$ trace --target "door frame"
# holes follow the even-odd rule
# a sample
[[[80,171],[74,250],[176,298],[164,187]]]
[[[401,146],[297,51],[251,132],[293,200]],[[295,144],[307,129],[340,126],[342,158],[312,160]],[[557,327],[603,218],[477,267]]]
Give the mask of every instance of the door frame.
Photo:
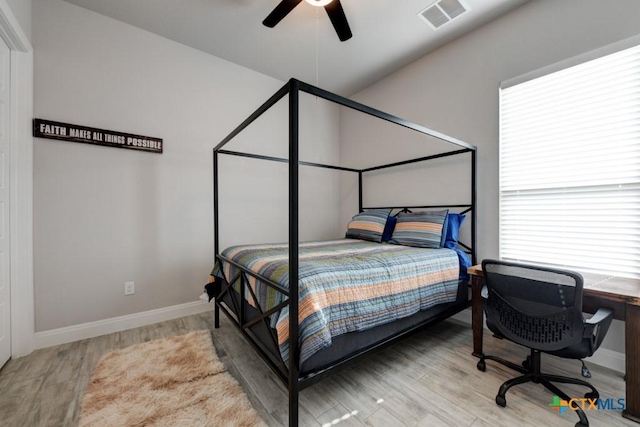
[[[0,0],[0,36],[11,49],[10,104],[11,113],[10,136],[10,268],[11,354],[12,358],[22,357],[32,352],[34,348],[35,318],[33,268],[33,144],[32,129],[33,107],[33,47],[6,1]]]

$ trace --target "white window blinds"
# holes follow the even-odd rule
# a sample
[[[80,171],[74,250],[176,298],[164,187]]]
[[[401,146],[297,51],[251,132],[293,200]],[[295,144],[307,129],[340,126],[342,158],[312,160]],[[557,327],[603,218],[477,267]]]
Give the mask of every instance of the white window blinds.
[[[500,90],[500,254],[502,258],[555,265],[581,270],[640,278],[640,46],[631,48]]]

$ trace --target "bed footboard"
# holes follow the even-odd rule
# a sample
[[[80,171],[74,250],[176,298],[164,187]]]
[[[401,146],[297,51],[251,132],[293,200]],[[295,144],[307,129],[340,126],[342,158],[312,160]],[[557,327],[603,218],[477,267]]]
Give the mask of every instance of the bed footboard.
[[[415,314],[381,326],[360,332],[353,332],[336,337],[333,345],[319,351],[301,366],[299,377],[300,389],[305,388],[340,368],[348,366],[355,361],[371,354],[372,351],[380,350],[397,341],[430,325],[446,319],[469,307],[469,297],[468,282],[461,280],[458,286],[457,299],[453,302],[441,304]],[[248,341],[267,363],[286,386],[288,380],[288,367],[282,360],[274,329],[266,322],[261,321],[261,312],[246,301],[241,299],[239,293],[223,279],[216,278],[216,284],[210,288],[218,290],[215,306],[215,310],[222,310],[235,326],[239,328]],[[242,308],[245,328],[240,322],[240,308]],[[221,290],[227,288],[227,293]]]

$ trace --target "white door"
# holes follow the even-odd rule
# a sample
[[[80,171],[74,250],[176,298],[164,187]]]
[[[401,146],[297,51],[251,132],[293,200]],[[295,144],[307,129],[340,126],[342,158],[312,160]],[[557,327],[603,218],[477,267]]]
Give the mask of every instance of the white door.
[[[10,155],[9,149],[10,127],[10,50],[4,41],[0,38],[0,368],[6,363],[11,356],[10,313],[10,273],[9,269],[10,263],[10,211],[9,207],[10,195],[9,175]]]

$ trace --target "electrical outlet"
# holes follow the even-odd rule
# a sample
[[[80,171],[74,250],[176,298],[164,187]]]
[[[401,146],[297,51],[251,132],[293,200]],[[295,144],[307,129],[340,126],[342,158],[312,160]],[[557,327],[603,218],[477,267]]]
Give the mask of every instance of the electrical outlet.
[[[135,283],[132,281],[128,282],[125,282],[124,285],[124,296],[136,294],[135,293]]]

